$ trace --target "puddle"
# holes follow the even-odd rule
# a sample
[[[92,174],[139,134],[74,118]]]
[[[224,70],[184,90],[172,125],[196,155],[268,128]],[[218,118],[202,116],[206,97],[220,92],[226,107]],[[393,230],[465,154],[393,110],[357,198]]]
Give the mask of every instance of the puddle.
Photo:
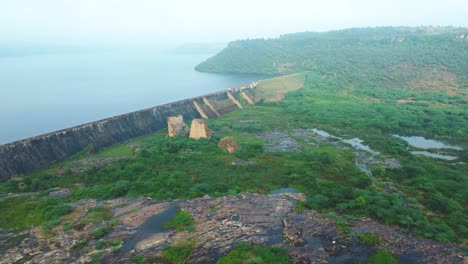
[[[365,145],[362,144],[363,140],[362,140],[358,138],[352,138],[354,139],[350,139],[344,140],[342,138],[342,142],[348,143],[349,144],[356,149],[362,150],[367,152],[373,155],[377,155],[380,153],[375,151],[374,151],[369,147]]]
[[[163,229],[163,225],[170,220],[177,214],[177,210],[173,204],[169,204],[168,208],[164,211],[158,214],[156,214],[148,218],[138,229],[135,234],[131,235],[131,237],[125,239],[122,247],[120,251],[121,256],[125,255],[129,251],[135,248],[136,245],[142,240],[152,235],[165,231],[167,231]]]
[[[273,190],[268,193],[271,194],[275,194],[292,193],[298,193],[298,191],[293,188],[281,188],[279,189]]]
[[[362,164],[360,164],[356,163],[356,165],[355,163],[356,167],[358,170],[363,172],[370,176],[372,176],[373,175],[371,169],[369,169],[366,165]]]
[[[358,138],[346,139],[345,139],[335,136],[334,136],[330,134],[325,131],[319,130],[313,127],[312,132],[313,132],[318,135],[327,138],[332,138],[337,139],[352,146],[352,147],[356,149],[365,151],[373,155],[377,155],[381,153],[372,150],[369,146],[367,146],[361,143],[364,141]]]
[[[429,157],[438,159],[449,160],[449,161],[457,159],[459,157],[453,156],[452,156],[441,154],[433,153],[426,151],[412,151],[410,152],[414,155],[423,155]]]
[[[425,138],[420,136],[406,136],[394,135],[394,136],[404,140],[410,145],[417,148],[424,149],[448,149],[459,150],[463,150],[463,148],[459,146],[456,146],[445,143],[444,142]]]
[[[338,138],[334,136],[333,136],[330,134],[324,131],[316,129],[317,128],[313,128],[312,131],[313,132],[318,135],[326,138]]]

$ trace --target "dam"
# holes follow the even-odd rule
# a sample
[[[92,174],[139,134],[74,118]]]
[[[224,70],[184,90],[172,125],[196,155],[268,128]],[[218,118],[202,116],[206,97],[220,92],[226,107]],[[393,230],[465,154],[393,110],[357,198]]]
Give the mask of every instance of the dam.
[[[0,146],[0,181],[4,181],[14,176],[24,174],[66,159],[92,145],[97,150],[112,146],[130,139],[150,134],[163,129],[167,128],[167,118],[171,116],[182,115],[185,121],[197,118],[214,118],[242,107],[239,101],[244,101],[244,97],[248,96],[248,90],[256,86],[254,82],[250,84],[213,93],[153,107],[88,123],[81,125],[5,144]]]

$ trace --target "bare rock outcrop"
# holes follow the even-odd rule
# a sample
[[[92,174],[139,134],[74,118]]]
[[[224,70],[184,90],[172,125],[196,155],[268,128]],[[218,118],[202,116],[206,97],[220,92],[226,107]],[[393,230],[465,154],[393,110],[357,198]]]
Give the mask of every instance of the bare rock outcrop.
[[[239,147],[235,139],[231,137],[223,137],[218,144],[218,147],[221,148],[225,149],[230,153],[232,153],[238,150],[239,148]]]
[[[197,139],[197,140],[201,138],[210,138],[213,132],[209,129],[204,120],[200,119],[193,119],[192,122],[190,132],[190,138]]]
[[[179,135],[183,136],[187,136],[189,132],[188,128],[184,122],[182,114],[177,116],[174,116],[168,117],[167,121],[168,125],[168,135],[169,137],[173,137]]]

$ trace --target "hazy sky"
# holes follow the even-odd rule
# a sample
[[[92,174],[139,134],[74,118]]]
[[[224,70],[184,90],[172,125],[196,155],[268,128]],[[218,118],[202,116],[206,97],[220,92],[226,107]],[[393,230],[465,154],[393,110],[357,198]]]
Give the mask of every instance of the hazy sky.
[[[304,31],[320,31],[345,28],[370,26],[429,25],[443,25],[468,26],[468,0],[290,0],[122,0],[0,0],[0,42],[24,41],[33,42],[72,43],[144,43],[167,42],[200,42],[227,41],[241,38],[274,37],[284,33]]]

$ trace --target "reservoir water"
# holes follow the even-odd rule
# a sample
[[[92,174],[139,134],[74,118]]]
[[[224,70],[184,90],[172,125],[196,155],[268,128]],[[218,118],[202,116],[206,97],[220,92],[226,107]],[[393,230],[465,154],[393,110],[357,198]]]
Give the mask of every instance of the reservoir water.
[[[6,143],[65,128],[125,113],[237,86],[268,77],[259,75],[228,75],[201,73],[194,71],[193,67],[214,54],[209,53],[201,54],[179,53],[166,51],[156,48],[119,48],[121,49],[91,50],[84,52],[63,52],[59,54],[45,54],[22,56],[0,57],[0,144]]]

